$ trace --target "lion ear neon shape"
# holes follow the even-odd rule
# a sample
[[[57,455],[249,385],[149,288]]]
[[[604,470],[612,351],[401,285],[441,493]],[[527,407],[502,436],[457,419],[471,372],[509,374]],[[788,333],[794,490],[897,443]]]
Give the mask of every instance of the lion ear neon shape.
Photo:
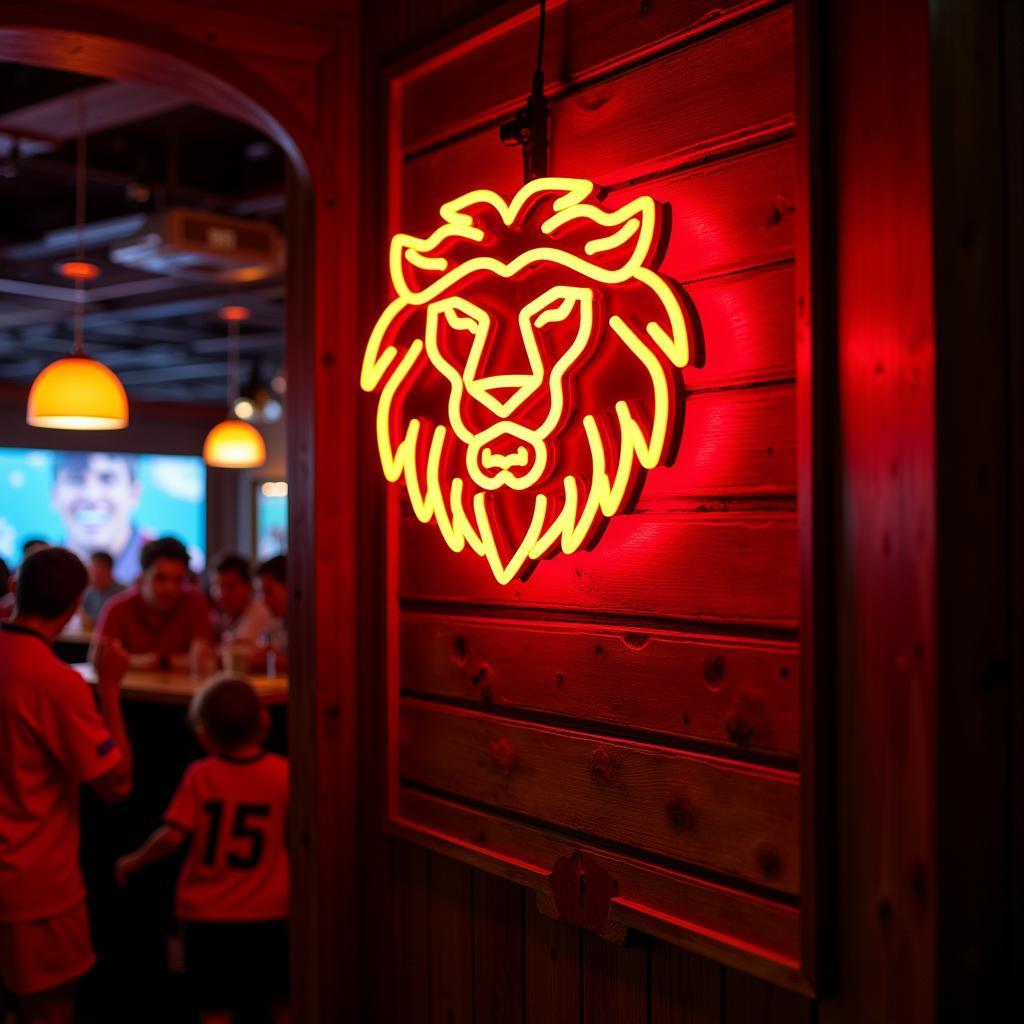
[[[641,196],[612,211],[602,207],[596,185],[583,179],[545,178],[529,182],[510,201],[488,190],[473,191],[441,206],[441,225],[425,239],[398,233],[390,244],[390,278],[396,295],[378,319],[364,354],[360,387],[378,394],[376,432],[382,467],[389,482],[404,479],[412,510],[422,523],[434,522],[453,552],[468,548],[484,559],[500,584],[528,574],[539,559],[592,544],[602,524],[632,501],[646,471],[671,460],[682,425],[682,368],[690,362],[692,330],[678,289],[656,271],[664,225],[654,200]]]

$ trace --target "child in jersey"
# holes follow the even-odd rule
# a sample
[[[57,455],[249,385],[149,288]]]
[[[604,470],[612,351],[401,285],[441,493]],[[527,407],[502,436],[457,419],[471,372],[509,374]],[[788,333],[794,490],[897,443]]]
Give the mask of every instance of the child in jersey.
[[[186,973],[193,987],[204,1024],[230,1024],[239,1008],[262,1005],[271,1010],[275,1024],[287,1022],[288,947],[286,924],[289,902],[289,862],[285,839],[288,798],[288,761],[262,747],[270,721],[252,688],[243,678],[223,674],[210,681],[194,697],[190,714],[199,742],[212,755],[189,765],[164,817],[164,823],[138,850],[119,859],[115,866],[116,881],[123,886],[135,871],[166,857],[190,838],[191,842],[177,883],[176,912],[183,925]]]

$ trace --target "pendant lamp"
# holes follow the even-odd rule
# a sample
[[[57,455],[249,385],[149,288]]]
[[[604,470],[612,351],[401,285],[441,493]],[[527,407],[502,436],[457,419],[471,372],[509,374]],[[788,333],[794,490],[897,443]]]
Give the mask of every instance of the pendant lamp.
[[[230,417],[230,413],[238,397],[238,325],[249,317],[249,310],[241,306],[225,306],[220,311],[220,316],[228,325],[228,351],[229,359],[228,404],[229,416],[211,429],[204,442],[203,457],[206,464],[211,467],[237,469],[261,467],[267,458],[263,437],[254,426],[242,420]]]
[[[75,283],[74,341],[70,356],[47,365],[36,377],[29,392],[26,420],[32,426],[54,429],[85,430],[110,430],[126,428],[129,418],[128,401],[123,386],[113,371],[86,354],[84,344],[84,284],[99,276],[99,267],[83,259],[84,249],[83,231],[85,210],[86,139],[83,102],[80,98],[76,169],[76,225],[78,233],[76,259],[64,262],[59,268],[59,274]]]

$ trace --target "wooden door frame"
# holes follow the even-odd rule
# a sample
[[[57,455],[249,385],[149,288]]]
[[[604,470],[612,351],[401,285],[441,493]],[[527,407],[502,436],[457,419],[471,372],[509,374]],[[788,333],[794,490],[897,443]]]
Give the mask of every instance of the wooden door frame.
[[[356,919],[358,876],[356,813],[356,681],[355,480],[358,345],[356,341],[359,147],[357,143],[359,69],[357,24],[324,31],[326,43],[313,68],[315,125],[271,81],[247,68],[229,49],[215,49],[167,27],[105,11],[101,0],[90,9],[64,7],[57,3],[0,3],[0,60],[163,86],[188,95],[204,105],[258,127],[283,147],[289,159],[287,233],[289,248],[287,287],[288,456],[290,491],[289,627],[292,641],[289,735],[292,766],[293,998],[296,1019],[312,1024],[359,1017],[360,976]],[[199,9],[205,26],[220,14]],[[224,13],[226,25],[239,18]]]

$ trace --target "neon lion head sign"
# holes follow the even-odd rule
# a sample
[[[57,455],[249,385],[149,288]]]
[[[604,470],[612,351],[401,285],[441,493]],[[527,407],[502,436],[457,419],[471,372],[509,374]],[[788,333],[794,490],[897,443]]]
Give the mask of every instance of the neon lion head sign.
[[[679,291],[657,272],[663,223],[653,199],[640,197],[615,210],[605,210],[591,181],[545,177],[526,184],[510,201],[486,189],[474,191],[441,206],[441,225],[424,239],[398,233],[390,244],[390,277],[396,296],[380,316],[365,350],[361,388],[378,394],[376,428],[381,464],[389,482],[404,479],[413,511],[424,524],[433,521],[454,552],[468,548],[485,559],[500,584],[528,574],[538,559],[591,545],[604,522],[634,499],[645,471],[672,460],[681,425],[682,369],[691,359],[691,334]]]

